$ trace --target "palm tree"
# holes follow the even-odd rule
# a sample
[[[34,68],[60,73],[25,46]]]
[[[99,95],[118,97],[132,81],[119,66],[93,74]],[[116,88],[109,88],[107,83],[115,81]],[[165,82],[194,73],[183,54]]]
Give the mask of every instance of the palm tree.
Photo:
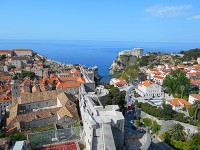
[[[172,88],[168,87],[167,90],[167,92],[169,93],[169,97],[172,93]]]
[[[183,98],[183,93],[185,90],[185,86],[183,85],[180,86],[181,94],[181,98]]]
[[[178,141],[184,141],[185,140],[185,136],[184,127],[179,123],[175,123],[173,126],[171,131],[172,139]]]
[[[195,121],[197,120],[197,116],[200,109],[200,102],[199,101],[195,101],[195,104],[194,102],[193,106],[195,109],[194,116],[193,117]]]

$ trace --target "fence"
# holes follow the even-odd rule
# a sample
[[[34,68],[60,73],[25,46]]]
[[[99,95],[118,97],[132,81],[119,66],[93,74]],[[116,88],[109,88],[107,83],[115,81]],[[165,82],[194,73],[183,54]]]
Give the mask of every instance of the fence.
[[[28,134],[28,136],[27,137],[30,143],[32,148],[40,147],[47,144],[51,144],[64,141],[76,141],[80,140],[82,132],[82,127],[71,127],[73,128],[60,129],[56,130],[52,130],[43,132],[39,132]]]

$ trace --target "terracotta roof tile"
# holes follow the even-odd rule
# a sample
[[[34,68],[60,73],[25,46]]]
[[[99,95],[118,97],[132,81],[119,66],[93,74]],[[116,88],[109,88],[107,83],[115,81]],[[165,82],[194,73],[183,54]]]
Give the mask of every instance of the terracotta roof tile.
[[[146,80],[145,82],[144,80],[142,84],[139,84],[139,86],[146,86],[147,87],[153,85],[154,83],[149,80]]]
[[[79,82],[69,82],[63,83],[59,82],[56,86],[56,88],[60,89],[65,88],[72,88],[79,87],[81,83]]]
[[[11,54],[13,52],[10,50],[0,50],[0,53],[4,53]]]
[[[156,75],[152,78],[163,79],[165,78],[162,76]]]
[[[200,94],[190,94],[191,96],[199,100],[200,100]]]
[[[176,99],[167,100],[171,105],[175,106],[179,106],[184,105],[188,107],[191,106],[191,102],[190,104],[187,100],[180,98],[174,98]]]
[[[72,70],[71,68],[71,73],[75,74],[79,74],[82,73],[75,68],[73,68]]]
[[[192,80],[191,79],[190,84],[197,86],[199,86],[200,84],[200,79],[196,80]]]
[[[12,77],[10,76],[0,76],[0,80],[7,80],[11,81]]]

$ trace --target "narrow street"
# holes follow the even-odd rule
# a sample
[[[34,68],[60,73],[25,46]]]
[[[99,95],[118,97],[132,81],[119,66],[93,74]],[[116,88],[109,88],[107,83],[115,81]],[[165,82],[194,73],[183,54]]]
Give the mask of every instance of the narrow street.
[[[134,105],[134,110],[128,110],[125,115],[125,130],[127,130],[127,132],[130,132],[134,134],[138,137],[141,137],[145,134],[141,132],[141,130],[133,125],[134,123],[134,118],[136,114],[136,111],[138,114],[139,110],[139,109],[135,108],[137,107],[134,103],[135,97],[133,92],[131,91],[133,90],[137,87],[136,86],[132,86],[134,85],[126,87],[126,96],[125,98],[127,107],[133,105]],[[152,138],[151,144],[149,148],[147,149],[150,150],[173,150],[170,146],[163,142],[161,142],[159,141],[157,136],[153,137],[155,138]]]

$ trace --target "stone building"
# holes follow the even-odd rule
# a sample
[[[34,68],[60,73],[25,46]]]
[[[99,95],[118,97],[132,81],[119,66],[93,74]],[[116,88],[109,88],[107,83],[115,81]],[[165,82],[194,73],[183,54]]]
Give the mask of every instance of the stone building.
[[[15,56],[17,57],[12,57],[12,65],[16,67],[17,68],[24,68],[26,65],[27,63],[28,65],[29,59],[28,57],[21,57]]]
[[[143,97],[150,98],[156,97],[160,97],[163,96],[164,93],[162,91],[162,86],[159,85],[149,80],[147,80],[142,83],[137,85],[139,86],[136,88],[136,92]]]
[[[58,74],[59,79],[60,78],[73,77],[81,77],[82,75],[80,71],[75,68],[72,69],[67,72],[62,73]]]
[[[11,83],[11,91],[12,99],[19,97],[20,97],[20,85],[19,81],[15,80],[12,80]]]
[[[8,57],[11,57],[13,53],[11,52],[13,51],[7,50],[0,50],[0,56],[4,55]]]
[[[64,90],[66,93],[70,93],[75,94],[79,91],[79,88],[82,82],[83,84],[85,81],[83,77],[67,77],[65,78],[58,78],[59,80],[56,85],[56,89],[60,90]]]
[[[7,119],[7,128],[15,128],[18,130],[26,130],[37,127],[56,123],[61,125],[65,125],[65,127],[72,124],[79,119],[78,111],[77,110],[76,105],[73,101],[72,99],[69,99],[70,95],[66,95],[64,92],[55,90],[54,91],[50,91],[35,93],[27,93],[23,94],[18,98],[17,98],[15,102],[7,107],[7,111],[9,111],[9,116]]]
[[[109,105],[104,107],[100,105],[101,106],[97,106],[96,103],[95,99],[98,99],[94,93],[95,92],[87,92],[86,88],[85,83],[83,84],[82,84],[80,88],[79,103],[81,114],[83,122],[83,126],[84,130],[83,131],[84,143],[86,147],[87,150],[100,150],[100,149],[104,150],[108,149],[110,150],[123,149],[124,137],[124,117],[121,112],[117,111],[119,110],[119,106],[117,105]]]
[[[166,100],[166,104],[167,104],[171,105],[173,110],[176,111],[180,112],[178,111],[182,112],[182,109],[185,107],[187,111],[187,108],[191,106],[191,103],[190,103],[186,100],[182,98],[173,98],[175,99]]]
[[[130,55],[134,56],[141,57],[143,56],[144,50],[143,48],[135,48],[131,50],[126,50],[119,52],[119,55],[117,56],[124,55]]]
[[[200,101],[200,94],[191,94],[190,93],[188,102],[192,104],[193,104],[197,101]]]
[[[29,49],[13,49],[14,55],[19,56],[33,56],[33,50]]]

